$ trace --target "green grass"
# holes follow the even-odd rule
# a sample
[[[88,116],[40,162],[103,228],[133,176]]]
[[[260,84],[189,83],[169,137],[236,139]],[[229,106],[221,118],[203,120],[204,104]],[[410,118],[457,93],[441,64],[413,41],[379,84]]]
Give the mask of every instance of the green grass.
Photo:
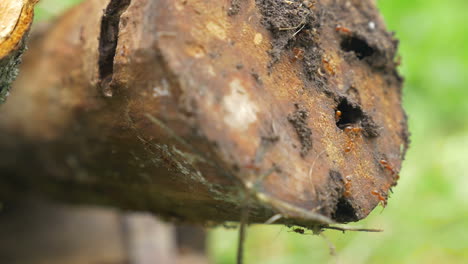
[[[379,0],[378,4],[390,29],[397,32],[397,36],[401,41],[400,52],[403,62],[400,72],[405,76],[404,105],[409,117],[412,144],[407,156],[399,182],[385,210],[377,209],[366,219],[358,223],[359,226],[385,229],[384,233],[343,233],[331,231],[324,232],[336,246],[338,257],[330,257],[325,240],[317,236],[299,235],[279,226],[251,226],[246,243],[246,263],[354,263],[468,263],[468,105],[466,101],[468,97],[468,24],[465,19],[468,8],[468,0],[441,1],[437,0]],[[210,232],[209,249],[215,263],[234,263],[237,238],[236,231],[217,228]],[[80,1],[43,0],[37,11],[39,21],[58,14],[68,5]]]
[[[49,20],[59,15],[64,11],[70,7],[83,1],[81,0],[41,0],[37,6],[36,5],[35,14],[35,19],[38,21]]]

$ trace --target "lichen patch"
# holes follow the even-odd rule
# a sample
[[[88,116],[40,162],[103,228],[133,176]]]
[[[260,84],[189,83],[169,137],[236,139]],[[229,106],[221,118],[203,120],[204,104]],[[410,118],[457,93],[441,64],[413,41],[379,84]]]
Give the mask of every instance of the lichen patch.
[[[212,22],[208,22],[206,26],[209,32],[221,40],[225,40],[227,36],[226,33],[226,32],[223,27],[222,28],[219,24]]]
[[[229,83],[230,91],[229,95],[225,96],[223,100],[223,106],[226,112],[226,114],[224,118],[224,122],[231,127],[238,130],[243,131],[247,130],[250,124],[254,123],[257,119],[258,106],[253,102],[250,99],[244,87],[239,79],[235,79]]]

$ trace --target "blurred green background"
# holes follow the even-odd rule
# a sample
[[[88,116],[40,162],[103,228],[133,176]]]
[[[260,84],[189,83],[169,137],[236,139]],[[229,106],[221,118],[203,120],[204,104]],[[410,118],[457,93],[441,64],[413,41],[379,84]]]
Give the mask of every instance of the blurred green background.
[[[383,233],[342,233],[328,230],[324,233],[336,247],[337,257],[330,256],[326,242],[322,237],[296,234],[282,226],[253,226],[249,228],[246,244],[246,263],[392,263],[468,263],[468,101],[467,77],[468,73],[468,0],[441,1],[437,0],[379,0],[378,4],[389,28],[397,33],[397,37],[401,40],[400,51],[404,61],[399,71],[406,77],[404,92],[404,105],[409,116],[412,143],[401,173],[401,178],[385,210],[378,208],[367,219],[356,224],[365,227],[386,229]],[[238,231],[216,228],[209,233],[209,251],[215,263],[234,263]],[[42,0],[37,9],[36,20],[45,20],[53,18],[80,0]]]

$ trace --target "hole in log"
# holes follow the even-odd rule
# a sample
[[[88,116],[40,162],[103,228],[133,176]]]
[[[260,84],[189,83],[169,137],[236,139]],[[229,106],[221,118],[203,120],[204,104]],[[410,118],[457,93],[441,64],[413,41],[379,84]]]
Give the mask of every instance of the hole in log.
[[[366,41],[358,37],[354,36],[347,36],[342,39],[340,46],[341,44],[341,49],[347,52],[354,52],[357,57],[361,60],[365,58],[373,55],[375,51],[372,47],[370,47]]]
[[[358,220],[358,218],[354,209],[345,197],[341,197],[338,201],[337,206],[336,204],[336,209],[332,217],[335,221],[337,221],[341,223],[353,222]]]
[[[356,105],[351,104],[346,98],[341,98],[336,110],[341,112],[341,115],[337,121],[336,124],[340,129],[344,130],[344,128],[348,125],[352,124],[356,124],[361,121],[364,117],[364,114],[360,107]]]

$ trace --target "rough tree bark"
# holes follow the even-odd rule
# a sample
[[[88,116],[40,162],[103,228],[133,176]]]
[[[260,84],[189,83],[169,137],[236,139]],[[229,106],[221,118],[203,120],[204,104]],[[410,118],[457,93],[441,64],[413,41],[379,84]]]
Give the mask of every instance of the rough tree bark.
[[[18,67],[21,61],[21,56],[25,48],[26,39],[33,19],[33,9],[38,0],[27,0],[23,1],[11,0],[2,0],[0,3],[0,104],[3,103],[8,95],[11,84],[18,74]]]
[[[406,118],[401,106],[402,79],[396,71],[395,57],[397,42],[386,29],[373,0],[280,1],[276,0],[237,1],[197,0],[88,0],[67,13],[47,32],[32,43],[14,93],[1,109],[0,122],[0,199],[13,199],[21,193],[41,194],[63,201],[111,205],[129,209],[150,211],[174,220],[219,222],[238,219],[247,196],[253,222],[262,222],[279,212],[283,217],[279,222],[309,226],[355,221],[364,218],[380,202],[385,203],[391,189],[396,184],[401,163],[408,144]]]

